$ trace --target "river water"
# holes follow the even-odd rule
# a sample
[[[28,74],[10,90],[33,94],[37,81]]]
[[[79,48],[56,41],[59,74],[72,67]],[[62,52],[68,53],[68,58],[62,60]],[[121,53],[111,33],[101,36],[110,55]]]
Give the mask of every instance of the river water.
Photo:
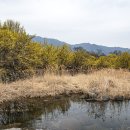
[[[65,98],[61,99],[49,101],[41,99],[34,99],[19,101],[17,101],[5,104],[0,107],[0,130],[130,130],[130,103],[129,101],[123,102],[88,102],[84,101],[86,100],[73,98],[73,99],[68,98]]]

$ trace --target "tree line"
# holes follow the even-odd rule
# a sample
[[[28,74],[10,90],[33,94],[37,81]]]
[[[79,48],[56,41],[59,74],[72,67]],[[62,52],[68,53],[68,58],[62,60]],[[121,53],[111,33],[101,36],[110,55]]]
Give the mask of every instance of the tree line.
[[[105,56],[106,55],[97,55],[99,54],[89,52],[80,47],[76,48],[73,51],[68,45],[64,44],[63,46],[58,46],[58,47],[48,44],[43,44],[35,42],[31,39],[35,36],[30,36],[20,24],[20,23],[10,20],[8,20],[0,24],[0,78],[1,82],[8,82],[27,78],[32,76],[41,72],[44,73],[48,70],[52,72],[56,72],[58,74],[62,74],[64,70],[65,71],[69,72],[71,74],[75,74],[80,72],[84,73],[88,73],[90,70],[97,69],[109,68],[120,69],[120,68],[125,69],[129,69],[130,71],[130,53],[126,52],[123,53],[115,51],[115,52]]]

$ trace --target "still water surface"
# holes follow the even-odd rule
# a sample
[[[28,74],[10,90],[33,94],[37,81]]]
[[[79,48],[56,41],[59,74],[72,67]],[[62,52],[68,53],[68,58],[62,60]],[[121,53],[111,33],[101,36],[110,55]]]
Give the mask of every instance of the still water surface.
[[[64,99],[50,101],[46,101],[46,102],[41,99],[36,99],[25,101],[15,102],[9,103],[11,104],[6,104],[0,107],[0,130],[53,130],[130,130],[130,102],[103,102],[105,103],[97,102],[86,102],[85,100],[77,99],[64,98]]]

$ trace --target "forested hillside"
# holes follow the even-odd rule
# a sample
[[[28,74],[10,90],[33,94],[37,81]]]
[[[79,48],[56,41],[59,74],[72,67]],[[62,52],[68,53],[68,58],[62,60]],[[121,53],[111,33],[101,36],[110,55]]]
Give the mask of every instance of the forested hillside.
[[[95,53],[91,53],[80,47],[76,47],[73,51],[67,44],[60,46],[54,46],[46,43],[42,44],[32,41],[34,37],[27,33],[23,27],[17,22],[10,20],[8,20],[0,24],[0,77],[1,81],[5,82],[14,81],[19,79],[23,79],[31,77],[36,74],[43,73],[47,70],[54,72],[58,74],[62,74],[63,71],[66,71],[71,74],[74,74],[79,72],[86,73],[91,70],[94,69],[112,68],[119,69],[121,68],[130,70],[130,53],[126,52],[123,53],[119,52],[120,53],[116,52],[110,54],[106,56],[100,55]]]

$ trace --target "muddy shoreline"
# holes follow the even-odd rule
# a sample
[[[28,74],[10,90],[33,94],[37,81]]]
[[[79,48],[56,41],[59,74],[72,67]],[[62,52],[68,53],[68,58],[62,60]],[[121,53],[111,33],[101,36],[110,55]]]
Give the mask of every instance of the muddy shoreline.
[[[1,102],[0,105],[0,110],[2,106],[5,106],[13,102],[24,102],[28,101],[39,100],[45,103],[48,102],[58,101],[62,100],[66,98],[75,99],[79,99],[79,100],[81,99],[86,101],[87,102],[106,102],[110,101],[115,102],[129,101],[130,99],[130,98],[126,98],[122,96],[118,96],[113,98],[111,98],[107,96],[102,97],[102,99],[97,98],[93,97],[93,95],[86,94],[82,93],[69,93],[67,95],[66,93],[62,94],[53,96],[49,96],[39,97],[41,96],[35,97],[20,97],[16,99],[5,101]]]

